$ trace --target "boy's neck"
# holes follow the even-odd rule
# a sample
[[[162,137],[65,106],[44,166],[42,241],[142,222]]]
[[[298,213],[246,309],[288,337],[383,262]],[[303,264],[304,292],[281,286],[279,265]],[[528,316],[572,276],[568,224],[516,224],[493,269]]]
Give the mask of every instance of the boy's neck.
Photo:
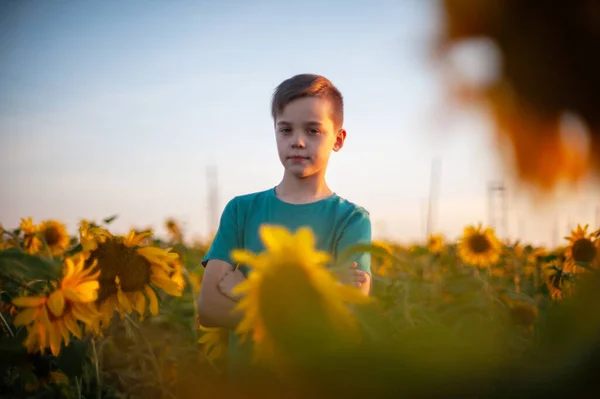
[[[328,186],[323,176],[318,174],[304,178],[300,178],[284,173],[284,176],[282,180],[276,187],[276,194],[278,198],[285,202],[296,204],[300,204],[314,202],[331,196],[333,192]]]

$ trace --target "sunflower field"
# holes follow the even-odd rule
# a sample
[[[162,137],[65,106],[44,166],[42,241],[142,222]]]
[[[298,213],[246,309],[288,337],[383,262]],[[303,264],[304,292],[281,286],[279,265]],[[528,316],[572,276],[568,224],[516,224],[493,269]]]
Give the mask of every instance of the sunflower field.
[[[575,396],[594,387],[600,346],[600,298],[599,294],[600,230],[586,225],[566,233],[562,247],[546,248],[500,240],[491,228],[478,224],[466,227],[460,238],[452,242],[441,235],[431,235],[427,242],[407,246],[390,242],[374,242],[369,246],[356,246],[339,258],[333,268],[325,267],[329,256],[315,249],[311,230],[291,232],[276,226],[266,226],[260,231],[266,250],[259,255],[236,250],[233,257],[252,268],[250,277],[236,288],[243,297],[237,309],[245,314],[236,331],[252,343],[253,376],[233,384],[228,379],[229,330],[199,325],[196,300],[201,287],[203,268],[200,262],[211,242],[187,242],[176,220],[165,221],[170,236],[161,238],[148,231],[133,230],[124,236],[111,233],[112,216],[99,223],[83,220],[76,235],[72,237],[60,221],[23,218],[18,226],[0,228],[0,396],[24,398],[77,398],[306,397],[319,398],[404,395],[410,397],[498,397]],[[347,255],[366,251],[372,255],[373,284],[370,297],[362,296],[356,288],[338,283],[336,272],[342,269]]]

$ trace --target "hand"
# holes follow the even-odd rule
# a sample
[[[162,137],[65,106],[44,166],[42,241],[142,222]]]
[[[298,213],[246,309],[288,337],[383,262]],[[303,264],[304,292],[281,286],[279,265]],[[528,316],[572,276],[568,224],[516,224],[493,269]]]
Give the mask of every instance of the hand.
[[[355,286],[355,287],[360,288],[365,284],[368,282],[368,274],[365,272],[356,268],[358,266],[357,262],[353,262],[351,266],[350,267],[351,270],[350,275],[350,283]]]
[[[241,299],[241,295],[237,294],[233,294],[232,291],[238,284],[242,282],[246,279],[243,273],[238,269],[226,273],[220,281],[218,285],[218,289],[222,294],[235,301],[239,301]]]
[[[368,283],[368,274],[361,270],[357,269],[358,265],[358,262],[353,262],[348,269],[343,271],[339,274],[340,282],[343,284],[347,284],[352,285],[358,288],[361,288],[363,284]]]

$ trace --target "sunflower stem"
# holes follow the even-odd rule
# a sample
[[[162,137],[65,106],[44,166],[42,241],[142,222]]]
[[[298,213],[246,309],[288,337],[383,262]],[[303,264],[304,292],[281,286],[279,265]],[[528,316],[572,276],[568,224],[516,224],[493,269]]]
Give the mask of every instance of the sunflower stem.
[[[10,334],[13,338],[15,337],[14,332],[13,334],[12,330],[6,320],[2,314],[3,313],[0,313],[0,317],[4,323]]]
[[[76,375],[75,377],[75,380],[77,392],[77,395],[78,399],[81,399],[81,387],[79,383],[79,379]]]
[[[165,390],[164,386],[164,382],[162,378],[162,374],[160,372],[160,368],[157,360],[151,345],[142,332],[141,329],[127,313],[124,313],[124,317],[138,330],[139,335],[144,342],[148,349],[151,361],[157,377],[161,391],[161,398],[164,398]]]
[[[97,399],[101,399],[101,388],[100,371],[99,360],[96,348],[96,342],[94,337],[93,336],[91,340],[92,344],[92,348],[93,352],[94,362],[96,377],[96,395]]]

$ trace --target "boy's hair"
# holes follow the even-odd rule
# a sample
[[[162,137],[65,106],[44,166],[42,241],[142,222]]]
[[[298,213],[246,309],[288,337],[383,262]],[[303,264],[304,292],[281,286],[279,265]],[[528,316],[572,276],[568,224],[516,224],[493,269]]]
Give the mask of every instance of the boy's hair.
[[[322,76],[313,74],[298,74],[282,82],[274,91],[272,100],[271,109],[273,120],[275,120],[277,115],[291,102],[296,99],[306,97],[317,97],[328,100],[332,107],[332,119],[336,130],[343,126],[343,97],[339,90],[326,78]]]

